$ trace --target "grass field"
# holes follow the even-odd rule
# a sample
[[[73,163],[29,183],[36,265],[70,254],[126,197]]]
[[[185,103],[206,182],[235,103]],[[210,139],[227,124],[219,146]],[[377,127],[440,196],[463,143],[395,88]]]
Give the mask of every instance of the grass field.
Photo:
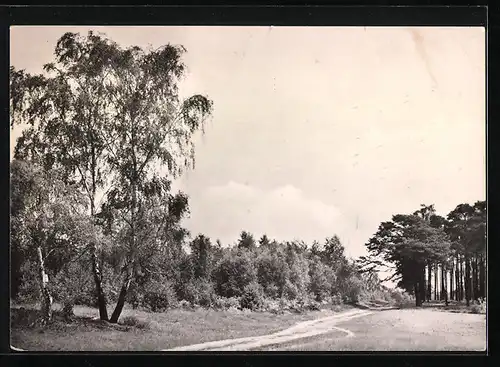
[[[407,309],[403,310],[392,310],[379,312],[363,317],[338,323],[336,326],[350,331],[355,335],[347,339],[345,334],[338,331],[314,337],[307,338],[276,346],[258,349],[264,351],[280,350],[303,351],[484,351],[486,347],[486,316],[463,313],[441,312],[428,309]]]
[[[192,311],[186,310],[172,310],[165,313],[153,313],[125,308],[120,320],[133,316],[148,325],[146,329],[107,324],[93,319],[99,314],[96,309],[80,306],[75,306],[75,321],[71,323],[58,320],[45,328],[29,326],[28,318],[19,314],[18,307],[11,309],[11,344],[15,347],[31,351],[153,351],[180,346],[224,339],[264,335],[282,330],[301,321],[310,320],[333,314],[333,311],[314,311],[303,314],[288,313],[280,315],[264,312],[241,312],[219,311],[200,309]],[[33,315],[33,307],[24,306]]]

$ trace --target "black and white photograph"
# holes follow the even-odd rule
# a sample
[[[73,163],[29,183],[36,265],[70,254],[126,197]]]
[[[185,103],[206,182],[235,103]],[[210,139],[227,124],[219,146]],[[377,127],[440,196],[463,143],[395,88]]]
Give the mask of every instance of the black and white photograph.
[[[17,352],[224,352],[228,351],[411,352],[459,352],[487,350],[486,52],[486,27],[466,26],[29,26],[10,26],[10,347]]]

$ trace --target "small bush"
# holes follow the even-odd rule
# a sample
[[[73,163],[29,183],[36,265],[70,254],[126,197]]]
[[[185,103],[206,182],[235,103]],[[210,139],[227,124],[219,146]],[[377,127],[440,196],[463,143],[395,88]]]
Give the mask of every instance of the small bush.
[[[257,272],[254,263],[254,256],[249,251],[239,251],[235,252],[230,252],[226,253],[216,266],[212,275],[215,282],[217,293],[222,296],[227,297],[241,296],[246,286],[257,281]]]
[[[330,303],[333,305],[340,305],[344,303],[343,300],[342,296],[339,294],[334,294],[334,295],[330,297]]]
[[[213,285],[210,281],[206,280],[194,280],[185,284],[182,288],[182,298],[188,301],[193,305],[198,305],[204,307],[211,307],[215,301],[216,297]]]
[[[296,285],[287,280],[284,287],[283,293],[286,298],[292,300],[297,299],[299,296],[299,290]]]
[[[253,282],[246,286],[244,289],[243,295],[240,300],[240,305],[242,309],[256,310],[261,309],[264,304],[264,295],[263,290],[261,285],[255,282]]]
[[[343,299],[344,303],[354,304],[359,302],[361,294],[362,294],[363,286],[362,280],[357,277],[352,276],[344,281],[343,292]]]
[[[320,302],[318,302],[314,300],[310,300],[307,304],[306,306],[308,310],[313,311],[317,311],[321,310],[321,306]]]
[[[264,300],[263,309],[266,311],[275,314],[281,314],[283,313],[283,309],[280,307],[280,303],[276,300],[270,299],[266,299]]]
[[[399,308],[407,308],[415,306],[415,302],[409,294],[405,292],[397,291],[399,290],[394,290],[391,294],[392,301],[395,306]]]
[[[36,276],[38,274],[38,270],[35,263],[29,261],[25,261],[21,267],[21,274],[22,274],[20,282],[19,289],[16,299],[19,303],[31,303],[39,301],[39,285]]]
[[[182,300],[178,303],[178,307],[180,307],[182,309],[192,309],[192,306],[190,302],[186,300]]]
[[[482,300],[474,301],[470,308],[470,312],[476,314],[485,314],[486,312],[486,301],[481,299]]]
[[[228,298],[227,297],[215,296],[212,303],[212,307],[218,310],[227,310],[230,308],[239,308],[240,306],[240,298],[236,297],[232,297]]]
[[[127,316],[122,318],[121,324],[128,326],[132,326],[137,328],[140,329],[149,329],[151,324],[147,321],[140,320],[138,319],[134,316]]]
[[[288,310],[290,309],[290,304],[289,300],[288,300],[284,298],[280,298],[279,301],[279,306],[281,311]]]
[[[310,263],[309,268],[310,283],[309,284],[309,290],[315,297],[316,301],[320,302],[326,298],[331,292],[331,285],[334,277],[333,270],[324,264],[320,261],[316,259]]]
[[[231,307],[226,310],[231,313],[237,313],[235,314],[241,313],[241,309],[240,311],[239,307]]]
[[[224,301],[223,297],[217,296],[215,296],[213,300],[212,307],[217,310],[223,310],[225,309],[224,305]]]
[[[264,292],[266,296],[274,299],[278,297],[279,292],[279,288],[274,284],[273,283],[266,285],[264,288]]]
[[[156,280],[148,283],[146,286],[143,298],[144,305],[148,308],[153,312],[162,312],[168,309],[176,306],[178,302],[175,291],[172,285],[167,281],[156,281]]]

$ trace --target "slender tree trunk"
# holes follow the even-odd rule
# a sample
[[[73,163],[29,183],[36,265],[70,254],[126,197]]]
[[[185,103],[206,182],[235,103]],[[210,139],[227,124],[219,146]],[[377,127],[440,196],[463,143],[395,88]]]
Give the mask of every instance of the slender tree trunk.
[[[459,281],[458,276],[459,278],[458,263],[458,259],[459,258],[455,257],[454,264],[454,273],[455,277],[454,292],[455,298],[454,296],[455,301],[458,301],[458,293]]]
[[[444,268],[442,264],[440,265],[439,274],[439,279],[440,295],[439,299],[440,301],[444,300],[444,289],[443,278]]]
[[[431,301],[432,291],[432,287],[431,276],[432,268],[430,262],[429,262],[427,266],[427,300],[430,301]]]
[[[110,323],[117,323],[123,309],[125,302],[127,293],[131,283],[132,277],[133,266],[136,249],[136,211],[138,207],[137,190],[137,178],[135,175],[131,180],[132,201],[131,212],[131,233],[129,255],[130,264],[127,265],[126,277],[120,291],[116,306],[110,319]],[[137,172],[137,165],[135,157],[134,149],[132,149],[133,168],[134,176]],[[132,137],[134,140],[134,130],[132,130]]]
[[[98,258],[97,253],[97,244],[93,242],[90,243],[91,249],[91,257],[92,269],[93,277],[95,285],[95,290],[97,299],[97,303],[99,311],[100,320],[104,321],[108,321],[107,304],[102,283],[102,279],[103,277]],[[93,175],[93,180],[92,191],[93,195],[90,199],[90,203],[91,217],[95,219],[95,206],[94,202],[95,194],[95,179]]]
[[[41,247],[37,245],[37,256],[39,271],[39,281],[41,296],[41,310],[42,322],[46,323],[52,320],[52,302],[53,300],[50,291],[48,287],[48,277],[45,268],[43,256]]]
[[[419,285],[419,289],[421,301],[421,303],[425,302],[426,295],[425,278],[425,267],[424,265],[421,269],[420,274]]]
[[[466,305],[468,306],[470,305],[471,293],[471,275],[470,258],[466,255],[465,262],[465,291]]]
[[[447,272],[444,265],[442,265],[441,270],[442,292],[441,290],[441,292],[443,299],[444,300],[446,305],[448,305],[448,301],[447,282]]]
[[[437,268],[437,264],[435,264],[434,267],[434,300],[438,300],[438,275],[437,277],[438,272]]]
[[[479,270],[479,293],[481,298],[484,298],[485,296],[485,269],[484,258],[482,254],[480,255]]]
[[[454,272],[454,260],[452,257],[451,262],[450,271],[450,275],[449,290],[450,300],[453,300],[454,294],[453,288]]]
[[[130,286],[131,280],[129,276],[125,281],[121,288],[116,307],[115,308],[109,321],[112,323],[117,323],[123,309],[125,302],[127,293]]]
[[[96,288],[96,293],[98,306],[99,310],[100,320],[108,321],[108,317],[107,310],[106,300],[104,292],[102,285],[102,275],[97,256],[97,252],[96,243],[91,243],[92,249],[91,255],[92,261],[92,268],[94,281]]]
[[[488,286],[487,288],[488,282],[488,276],[487,259],[487,254],[484,259],[483,265],[484,269],[484,295],[485,299],[488,295],[487,293],[488,291]]]
[[[417,281],[414,285],[415,298],[416,306],[417,307],[421,307],[422,304],[421,299],[419,283]]]
[[[473,270],[473,281],[474,285],[473,292],[473,296],[474,300],[478,300],[479,298],[479,288],[478,269],[478,256],[477,253],[474,257]]]
[[[462,258],[460,255],[459,270],[460,268],[460,276],[459,278],[460,280],[459,301],[463,301],[464,297],[464,272]]]

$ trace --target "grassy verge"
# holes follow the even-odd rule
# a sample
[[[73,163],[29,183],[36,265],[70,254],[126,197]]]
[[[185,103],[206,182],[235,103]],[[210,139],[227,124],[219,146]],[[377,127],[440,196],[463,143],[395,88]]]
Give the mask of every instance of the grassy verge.
[[[444,301],[434,301],[432,302],[423,304],[423,309],[430,309],[440,311],[458,313],[486,314],[486,303],[480,303],[473,301],[471,301],[468,307],[465,302],[451,301],[450,300],[447,306]]]
[[[201,309],[192,311],[184,310],[172,310],[165,313],[152,313],[138,310],[124,309],[119,326],[95,320],[98,314],[97,309],[81,306],[75,306],[75,319],[71,322],[67,322],[60,317],[56,310],[53,323],[45,327],[30,326],[38,311],[32,307],[24,306],[24,310],[17,307],[11,308],[11,344],[19,348],[32,351],[156,351],[174,347],[224,339],[264,335],[282,330],[299,322],[326,316],[333,314],[333,310],[311,311],[303,314],[287,313],[278,315],[266,312],[236,312]]]

